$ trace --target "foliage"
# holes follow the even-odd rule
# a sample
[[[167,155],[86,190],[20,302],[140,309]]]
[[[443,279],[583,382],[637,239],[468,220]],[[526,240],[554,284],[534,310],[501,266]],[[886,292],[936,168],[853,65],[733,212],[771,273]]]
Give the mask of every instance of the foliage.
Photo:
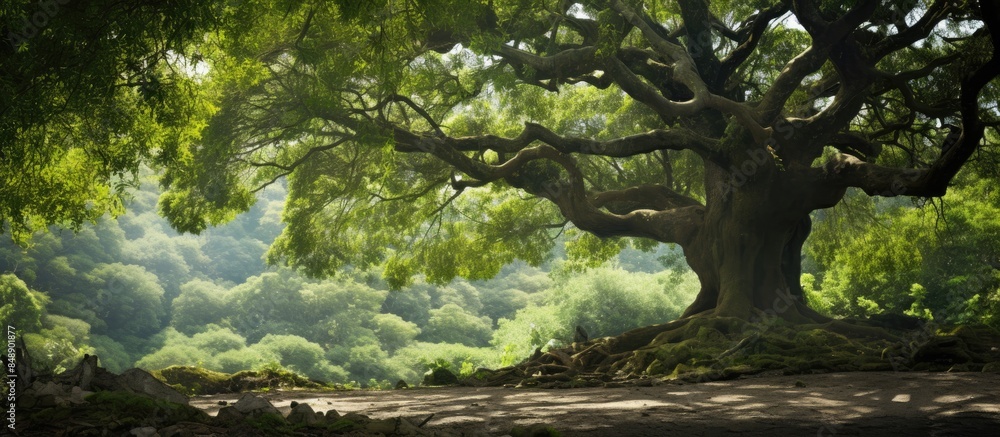
[[[186,334],[192,334],[202,326],[218,321],[220,315],[226,310],[224,293],[228,290],[211,282],[203,280],[192,280],[180,286],[180,295],[171,301],[171,326]]]
[[[96,301],[93,305],[95,312],[105,324],[97,332],[114,337],[127,335],[138,336],[146,336],[158,331],[165,316],[164,312],[163,289],[158,283],[158,278],[139,266],[115,263],[98,265],[87,276],[89,284],[94,293],[91,298]]]
[[[81,320],[61,316],[47,315],[39,331],[23,333],[25,345],[37,370],[58,373],[73,367],[82,360],[84,355],[93,353],[94,349],[88,345],[90,338],[90,325]]]
[[[89,345],[93,347],[95,353],[100,359],[99,365],[104,368],[114,373],[121,373],[133,366],[135,360],[129,353],[125,346],[110,337],[101,335],[90,335]]]
[[[458,344],[436,343],[425,343],[419,342],[400,350],[390,358],[389,365],[398,372],[399,378],[407,381],[416,382],[420,381],[425,371],[433,366],[444,367],[460,371],[466,361],[477,367],[493,368],[499,364],[499,356],[495,350],[490,348],[479,348]]]
[[[667,274],[655,275],[629,272],[619,269],[596,269],[574,277],[559,286],[549,297],[549,304],[556,307],[567,331],[561,332],[563,338],[569,339],[572,334],[568,330],[578,325],[584,327],[592,337],[614,336],[629,329],[676,319],[700,288],[694,284],[698,280],[691,274],[675,273],[676,277]]]
[[[375,335],[378,337],[379,343],[385,347],[387,352],[391,353],[400,348],[412,343],[421,332],[421,329],[414,323],[405,321],[399,316],[395,314],[377,314],[374,319],[375,327]]]
[[[266,352],[270,352],[278,356],[281,365],[291,370],[304,374],[312,379],[329,382],[346,382],[343,377],[347,374],[339,367],[328,364],[324,359],[324,351],[322,347],[299,336],[291,335],[282,335],[268,334],[253,347]]]
[[[457,343],[472,346],[485,346],[489,340],[492,325],[488,317],[477,317],[455,303],[448,303],[440,308],[431,310],[431,316],[421,338],[425,341],[440,343]]]
[[[190,340],[191,345],[214,355],[231,350],[243,349],[246,345],[245,338],[227,328],[223,328],[213,325],[209,325],[204,332],[198,333],[193,335]]]
[[[205,364],[209,360],[210,355],[203,351],[193,346],[178,344],[170,344],[164,346],[156,351],[141,358],[135,362],[135,367],[150,370],[162,369],[167,367],[176,365],[185,366],[200,366]]]
[[[1000,223],[995,219],[1000,211],[1000,199],[988,180],[973,178],[970,183],[953,190],[936,205],[927,205],[922,208],[903,204],[875,209],[876,219],[873,226],[858,226],[846,222],[834,223],[820,221],[821,232],[839,228],[842,236],[846,226],[857,226],[857,231],[831,245],[830,241],[819,239],[806,248],[824,271],[820,282],[810,275],[807,279],[811,284],[811,300],[819,303],[818,308],[840,316],[862,316],[883,312],[929,318],[942,323],[967,323],[979,321],[995,324],[998,319],[997,299],[1000,282],[996,269],[997,251],[995,242],[1000,234]]]
[[[586,271],[576,276],[564,278],[552,288],[544,292],[544,304],[520,309],[513,319],[501,319],[491,341],[494,346],[503,350],[507,363],[525,358],[537,348],[545,348],[572,342],[574,328],[581,325],[592,338],[616,335],[628,330],[650,324],[665,322],[679,317],[687,302],[699,291],[697,280],[691,272],[668,271],[656,274],[629,272],[616,268],[599,268]]]
[[[255,370],[264,368],[271,364],[279,362],[280,358],[272,352],[258,348],[246,347],[248,348],[226,350],[216,354],[205,364],[205,368],[227,373],[235,373],[244,370]]]
[[[80,230],[82,223],[93,222],[108,212],[120,214],[127,189],[134,186],[142,162],[168,162],[181,157],[178,145],[197,137],[201,126],[197,121],[208,109],[206,102],[198,100],[192,77],[173,74],[177,59],[193,55],[190,44],[219,21],[219,4],[212,2],[183,1],[173,2],[141,1],[128,4],[105,0],[86,2],[12,0],[0,7],[0,96],[0,192],[0,232],[9,232],[15,240],[26,241],[32,232],[56,223]]]
[[[2,274],[0,278],[0,320],[9,325],[26,332],[31,332],[41,328],[41,315],[49,299],[43,294],[32,290],[20,279],[14,274]]]

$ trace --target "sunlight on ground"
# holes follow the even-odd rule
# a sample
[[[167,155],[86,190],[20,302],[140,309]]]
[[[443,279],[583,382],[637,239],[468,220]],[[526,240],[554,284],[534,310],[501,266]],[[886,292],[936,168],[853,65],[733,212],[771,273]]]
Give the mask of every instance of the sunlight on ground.
[[[898,402],[902,403],[909,402],[911,397],[909,394],[897,394],[897,395],[893,397],[891,401],[894,402]]]

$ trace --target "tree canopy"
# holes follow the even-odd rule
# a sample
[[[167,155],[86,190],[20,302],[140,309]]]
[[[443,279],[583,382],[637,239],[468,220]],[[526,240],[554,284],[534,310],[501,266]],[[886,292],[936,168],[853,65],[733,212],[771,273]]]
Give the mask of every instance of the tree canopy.
[[[794,302],[782,316],[797,321],[824,319],[804,305],[799,279],[801,247],[810,230],[809,213],[838,204],[849,187],[877,196],[940,196],[964,164],[996,136],[999,9],[995,2],[657,1],[384,1],[295,2],[279,8],[246,1],[230,12],[254,18],[226,28],[204,45],[208,92],[218,107],[189,151],[194,158],[166,170],[161,209],[177,229],[196,232],[247,206],[252,192],[281,178],[288,178],[287,227],[271,247],[270,257],[324,276],[348,265],[364,268],[384,263],[386,280],[398,288],[420,272],[433,282],[490,277],[514,258],[539,264],[560,232],[580,230],[566,252],[599,261],[623,248],[621,237],[636,237],[639,247],[662,241],[681,245],[703,288],[686,313],[751,317],[783,302]]]
[[[0,231],[12,233],[19,241],[52,223],[79,229],[80,224],[93,221],[108,212],[119,213],[128,188],[134,188],[141,163],[174,161],[200,129],[197,114],[206,114],[209,108],[195,97],[193,78],[177,71],[187,68],[183,61],[193,42],[218,23],[220,5],[214,2],[184,1],[120,1],[12,0],[0,4],[0,218]]]

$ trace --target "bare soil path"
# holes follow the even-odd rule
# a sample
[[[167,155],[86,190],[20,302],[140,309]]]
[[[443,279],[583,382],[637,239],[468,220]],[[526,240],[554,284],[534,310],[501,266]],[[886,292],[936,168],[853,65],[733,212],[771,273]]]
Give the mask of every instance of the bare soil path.
[[[356,412],[376,418],[403,417],[419,423],[433,413],[425,428],[474,435],[506,435],[514,425],[549,424],[566,436],[827,436],[866,435],[1000,436],[1000,374],[990,373],[851,372],[814,375],[762,376],[738,380],[687,384],[668,383],[639,387],[561,389],[557,390],[459,387],[325,393],[282,390],[264,395],[286,414],[292,401],[308,403],[317,411],[334,409],[341,413]],[[236,401],[238,394],[193,397],[191,404],[215,414],[219,401]]]

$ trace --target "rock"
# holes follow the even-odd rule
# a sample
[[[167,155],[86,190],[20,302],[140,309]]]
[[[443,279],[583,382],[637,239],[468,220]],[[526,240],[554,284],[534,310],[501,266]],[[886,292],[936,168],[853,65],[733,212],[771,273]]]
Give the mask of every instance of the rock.
[[[50,395],[58,397],[63,397],[68,396],[67,388],[60,384],[50,381],[48,382],[43,384],[36,382],[32,387],[37,387],[34,391],[36,396]]]
[[[26,392],[20,395],[17,399],[17,407],[25,409],[30,409],[34,408],[37,403],[37,398],[33,392]]]
[[[332,422],[337,420],[342,417],[341,416],[336,410],[332,409],[326,412],[325,417],[328,422]]]
[[[365,425],[365,432],[373,434],[391,435],[396,434],[399,418],[392,419],[372,420]]]
[[[400,418],[397,424],[396,433],[398,435],[423,435],[424,431],[420,428],[409,421],[405,419]]]
[[[95,392],[84,390],[77,386],[74,386],[71,391],[68,401],[73,404],[82,404],[86,402],[85,398]]]
[[[399,390],[401,389],[405,389],[409,388],[409,386],[404,380],[400,380],[396,383],[395,388],[395,389]]]
[[[1000,373],[1000,361],[996,361],[998,362],[990,362],[983,366],[982,371],[982,372],[987,373]]]
[[[315,411],[308,404],[299,404],[293,407],[286,419],[288,423],[295,425],[298,424],[307,425],[312,425],[318,422]]]
[[[324,414],[323,412],[316,412],[314,413],[316,420],[316,424],[320,426],[323,426],[327,424],[327,418]]]
[[[91,385],[97,372],[98,366],[98,357],[94,355],[85,354],[84,357],[78,365],[59,374],[54,377],[54,381],[74,386],[79,386],[85,390],[89,390],[93,387]]]
[[[272,405],[268,400],[251,393],[245,393],[233,406],[237,411],[245,415],[249,415],[256,416],[262,414],[275,414],[280,416],[279,410]]]
[[[126,391],[172,402],[187,405],[189,401],[187,397],[168,385],[158,380],[147,372],[141,369],[133,368],[127,370],[117,378],[119,386]]]
[[[366,423],[371,420],[369,416],[353,412],[344,415],[340,417],[340,419],[349,421],[357,423]]]
[[[157,433],[162,437],[194,437],[195,433],[188,429],[180,425],[172,425],[165,428],[158,430]]]
[[[216,416],[213,420],[213,423],[223,426],[229,426],[244,421],[245,415],[239,411],[233,406],[227,406],[219,410]]]
[[[427,386],[439,386],[456,384],[458,380],[457,376],[447,369],[439,367],[425,373],[422,385]]]
[[[141,427],[139,428],[134,428],[130,430],[130,435],[138,437],[161,437],[157,432],[156,428],[152,427]]]

